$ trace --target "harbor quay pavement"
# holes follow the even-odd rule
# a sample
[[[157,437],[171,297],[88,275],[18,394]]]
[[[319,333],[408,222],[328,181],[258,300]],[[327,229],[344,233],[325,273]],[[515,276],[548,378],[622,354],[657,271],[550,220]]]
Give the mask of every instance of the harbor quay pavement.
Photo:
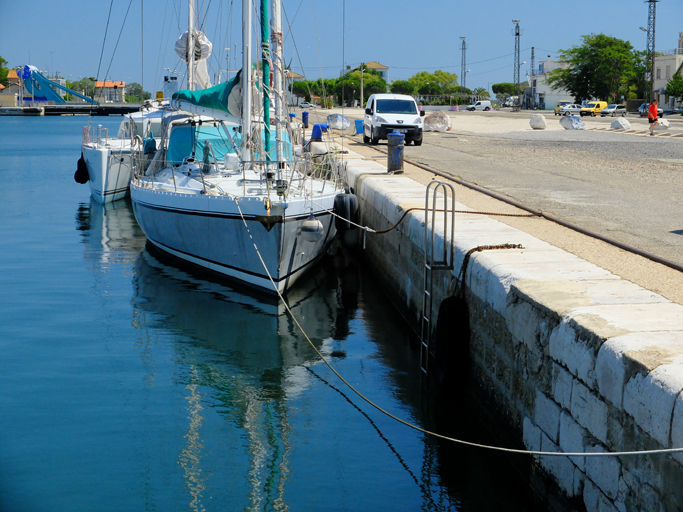
[[[526,213],[480,193],[454,183],[455,198],[447,207],[468,213],[456,213],[453,270],[437,272],[434,282],[434,312],[451,293],[467,252],[482,245],[521,244],[521,249],[487,250],[472,254],[465,281],[470,323],[468,337],[473,388],[505,433],[507,446],[547,452],[619,452],[683,447],[683,302],[681,273],[537,217],[501,217],[477,213]],[[637,210],[644,203],[661,209],[678,185],[676,150],[665,145],[677,143],[675,138],[649,138],[591,130],[575,133],[553,130],[542,132],[526,130],[530,115],[497,123],[483,115],[451,112],[454,130],[443,133],[426,133],[423,147],[406,146],[405,156],[489,189],[490,182],[500,192],[533,207],[517,189],[535,191],[543,202],[564,207],[550,213],[561,218],[593,205],[585,219],[590,220],[608,203],[619,226],[610,236],[638,233],[638,226],[617,217],[621,209]],[[535,457],[534,464],[546,477],[542,486],[529,475],[536,492],[546,497],[561,496],[570,505],[578,500],[589,510],[683,510],[683,457],[682,453],[646,456],[584,457]],[[348,182],[360,199],[361,223],[379,231],[397,223],[408,208],[424,208],[426,186],[436,175],[406,163],[403,174],[386,174],[387,157],[355,136],[334,138],[348,164]],[[411,211],[397,228],[384,235],[367,233],[364,256],[386,288],[388,296],[419,333],[424,287],[425,212]],[[633,141],[656,144],[663,160],[649,173],[651,155]],[[514,149],[519,147],[524,158],[534,157],[537,173],[526,173]],[[571,189],[561,189],[563,181],[586,183],[583,196]],[[436,244],[446,240],[441,216],[436,219]],[[648,198],[647,194],[669,188],[670,195]],[[505,131],[492,131],[491,124],[513,126]],[[618,173],[621,164],[632,161],[629,172]],[[501,178],[506,173],[516,179],[516,187]],[[574,148],[577,158],[568,158],[566,145]],[[626,185],[634,173],[633,191]],[[610,152],[617,146],[625,157]],[[551,191],[559,186],[555,203]],[[601,180],[593,181],[592,174],[601,174]],[[630,205],[618,203],[640,198]],[[608,166],[614,157],[620,165]]]

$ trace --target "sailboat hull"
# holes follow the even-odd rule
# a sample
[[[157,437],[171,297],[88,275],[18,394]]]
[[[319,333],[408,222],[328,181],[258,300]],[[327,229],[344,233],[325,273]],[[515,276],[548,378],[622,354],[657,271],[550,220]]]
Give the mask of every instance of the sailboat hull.
[[[109,148],[99,147],[95,144],[83,144],[82,149],[83,155],[89,174],[89,183],[92,197],[98,202],[102,204],[118,200],[124,198],[128,192],[131,179],[131,154],[130,147],[122,147],[113,151]]]
[[[137,186],[134,181],[131,187],[131,195],[137,220],[150,242],[163,251],[199,267],[271,293],[284,292],[318,259],[323,255],[336,234],[333,216],[319,207],[332,211],[334,204],[334,193],[316,198],[318,212],[313,212],[322,225],[322,231],[319,237],[311,241],[302,234],[302,225],[311,213],[311,201],[287,199],[287,203],[273,202],[269,216],[262,198],[240,198],[221,196],[180,194]]]

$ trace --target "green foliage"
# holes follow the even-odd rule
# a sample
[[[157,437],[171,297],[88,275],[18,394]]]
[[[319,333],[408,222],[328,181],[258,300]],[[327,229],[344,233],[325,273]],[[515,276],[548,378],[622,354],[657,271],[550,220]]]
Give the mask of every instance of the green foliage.
[[[5,59],[0,56],[0,84],[4,85],[5,86],[9,86],[9,82],[8,78],[9,68],[6,67],[7,62],[8,63]]]
[[[307,102],[311,102],[311,95],[309,91],[308,84],[306,81],[296,81],[292,83],[292,90],[293,94],[299,97],[303,97]]]
[[[549,74],[548,83],[553,90],[565,89],[578,101],[595,98],[602,100],[609,100],[615,92],[618,98],[622,95],[627,95],[632,85],[637,85],[644,77],[643,54],[634,50],[630,43],[604,34],[582,35],[583,45],[559,51],[561,61],[567,64],[567,68],[558,68]]]
[[[440,70],[437,70],[433,73],[422,71],[417,73],[407,80],[414,85],[414,89],[420,94],[425,95],[452,94],[458,92],[459,87],[457,83],[457,75]]]
[[[666,95],[674,97],[678,101],[683,101],[683,76],[679,73],[675,73],[673,77],[668,81],[665,91],[664,91]]]
[[[83,94],[92,98],[95,93],[95,89],[96,81],[94,77],[87,77],[77,81],[72,81],[74,82],[67,81],[66,86],[71,89],[75,91]]]
[[[408,80],[395,80],[390,86],[390,92],[397,94],[414,95],[416,92],[415,85]]]
[[[144,91],[141,85],[135,82],[126,85],[126,101],[132,103],[140,103],[147,99],[151,99],[151,93]]]
[[[517,84],[511,83],[499,83],[493,84],[491,88],[494,94],[502,96],[509,96],[518,94],[519,90]]]
[[[487,98],[491,97],[489,92],[486,88],[480,87],[479,88],[475,88],[472,92],[472,93],[480,98]]]

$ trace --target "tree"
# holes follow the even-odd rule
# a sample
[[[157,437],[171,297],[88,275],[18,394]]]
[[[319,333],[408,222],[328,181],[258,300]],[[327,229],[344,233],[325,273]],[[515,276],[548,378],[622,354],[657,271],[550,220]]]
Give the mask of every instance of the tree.
[[[442,95],[444,92],[443,88],[439,84],[435,82],[426,82],[418,88],[418,93],[423,96]]]
[[[607,100],[613,96],[627,95],[631,86],[638,81],[640,70],[641,53],[636,51],[629,42],[601,34],[582,35],[583,44],[567,50],[560,50],[560,59],[567,67],[556,69],[549,74],[548,83],[553,90],[564,89],[570,92],[577,101],[594,98],[603,100]]]
[[[293,94],[299,97],[303,97],[305,101],[310,102],[311,100],[311,95],[309,90],[307,81],[294,81],[292,84],[292,88]]]
[[[665,91],[664,91],[666,95],[674,97],[678,101],[683,101],[683,76],[679,73],[675,73],[673,77],[668,81]]]
[[[501,94],[511,96],[509,95],[514,95],[518,94],[519,90],[517,84],[511,83],[499,83],[493,84],[491,88],[494,94]]]
[[[131,82],[133,83],[128,84],[126,88],[127,89],[126,100],[127,102],[136,103],[140,103],[143,101],[151,98],[151,93],[144,91],[141,85],[135,82]]]
[[[480,88],[476,88],[472,91],[474,95],[475,95],[481,98],[487,98],[491,97],[487,89],[482,87],[478,87]]]
[[[1,84],[5,86],[9,86],[9,82],[8,78],[9,68],[6,67],[7,62],[8,63],[5,59],[0,56],[0,84]]]
[[[416,91],[415,86],[413,83],[407,80],[397,80],[391,83],[390,90],[392,93],[399,94],[414,95]]]

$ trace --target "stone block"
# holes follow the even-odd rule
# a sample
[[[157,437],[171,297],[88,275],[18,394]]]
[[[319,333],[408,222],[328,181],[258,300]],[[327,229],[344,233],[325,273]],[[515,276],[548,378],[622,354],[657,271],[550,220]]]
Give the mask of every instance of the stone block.
[[[539,456],[539,462],[544,469],[554,477],[559,486],[568,496],[573,497],[575,490],[575,472],[578,471],[574,465],[567,457],[551,456]],[[544,434],[541,434],[541,441],[542,451],[547,452],[557,452],[561,451],[558,446],[554,443]]]
[[[530,124],[531,128],[535,130],[544,130],[547,126],[547,122],[545,116],[539,114],[535,114],[531,116]]]
[[[522,237],[503,237],[499,239],[484,243],[520,243],[526,248],[522,250],[488,251],[476,254],[476,265],[482,265],[489,269],[488,278],[484,292],[486,296],[486,301],[497,311],[504,315],[508,294],[512,285],[518,280],[531,278],[539,280],[552,281],[563,281],[609,279],[617,280],[620,278],[593,264],[569,254],[554,250],[528,249]]]
[[[537,391],[536,396],[534,415],[534,423],[539,426],[544,433],[555,443],[558,443],[559,437],[559,432],[561,408],[551,399],[547,397],[544,393]]]
[[[675,403],[672,425],[671,440],[671,448],[683,448],[683,394],[679,394]],[[680,452],[673,456],[683,465],[683,452]]]
[[[585,130],[585,123],[579,117],[575,116],[562,116],[559,122],[560,122],[561,126],[568,130]]]
[[[600,490],[589,478],[585,478],[583,496],[584,503],[587,512],[618,512],[618,510],[607,496],[604,495]]]
[[[571,406],[571,413],[573,417],[579,424],[585,428],[596,438],[605,443],[607,438],[607,424],[609,411],[607,405],[590,391],[588,388],[578,381],[575,380],[573,384]]]
[[[585,457],[585,468],[586,476],[599,487],[602,492],[612,500],[616,500],[619,490],[619,484],[621,477],[621,463],[616,456]],[[602,453],[609,452],[600,444],[588,447],[587,452],[593,452]]]
[[[577,308],[595,305],[651,303],[662,303],[671,302],[662,296],[621,279],[615,280],[606,279],[590,280],[555,281],[543,281],[531,278],[518,280],[511,286],[515,294],[561,318]]]
[[[563,320],[551,333],[549,341],[549,355],[556,361],[562,364],[574,375],[590,386],[594,384],[595,349],[590,344],[587,340],[581,339],[578,335],[572,322],[568,320]]]
[[[660,131],[664,131],[669,129],[670,127],[670,123],[668,120],[664,119],[660,119],[658,125],[654,127],[654,130]]]
[[[615,130],[627,130],[631,129],[631,124],[626,118],[622,117],[611,122],[611,123],[610,127]]]
[[[664,447],[670,447],[672,418],[674,414],[674,406],[678,397],[683,389],[683,355],[673,357],[673,363],[659,366],[646,375],[638,373],[627,382],[624,388],[623,406],[625,411],[633,417],[637,425],[650,435]]]
[[[572,389],[574,378],[565,368],[555,363],[553,363],[552,391],[554,400],[560,404],[564,409],[569,410],[571,409],[571,401]]]
[[[541,451],[541,437],[542,433],[539,427],[534,424],[529,418],[525,417],[523,421],[523,441],[525,446],[527,450],[532,451]]]
[[[592,437],[588,431],[582,427],[565,411],[563,411],[560,420],[560,427],[559,444],[562,451],[569,453],[580,453],[586,451],[585,447],[589,444]],[[568,457],[581,471],[585,471],[585,457]]]
[[[599,351],[596,363],[595,373],[600,394],[617,407],[622,409],[623,403],[623,393],[626,382],[637,373],[641,373],[645,375],[659,365],[670,361],[678,354],[683,352],[683,332],[663,331],[665,332],[643,332],[629,334],[612,338],[606,341]]]
[[[541,312],[530,303],[518,300],[510,303],[507,308],[505,316],[506,324],[511,335],[516,342],[521,342],[530,350],[536,353],[541,353],[541,347],[539,341],[540,335],[539,331],[541,322]]]

